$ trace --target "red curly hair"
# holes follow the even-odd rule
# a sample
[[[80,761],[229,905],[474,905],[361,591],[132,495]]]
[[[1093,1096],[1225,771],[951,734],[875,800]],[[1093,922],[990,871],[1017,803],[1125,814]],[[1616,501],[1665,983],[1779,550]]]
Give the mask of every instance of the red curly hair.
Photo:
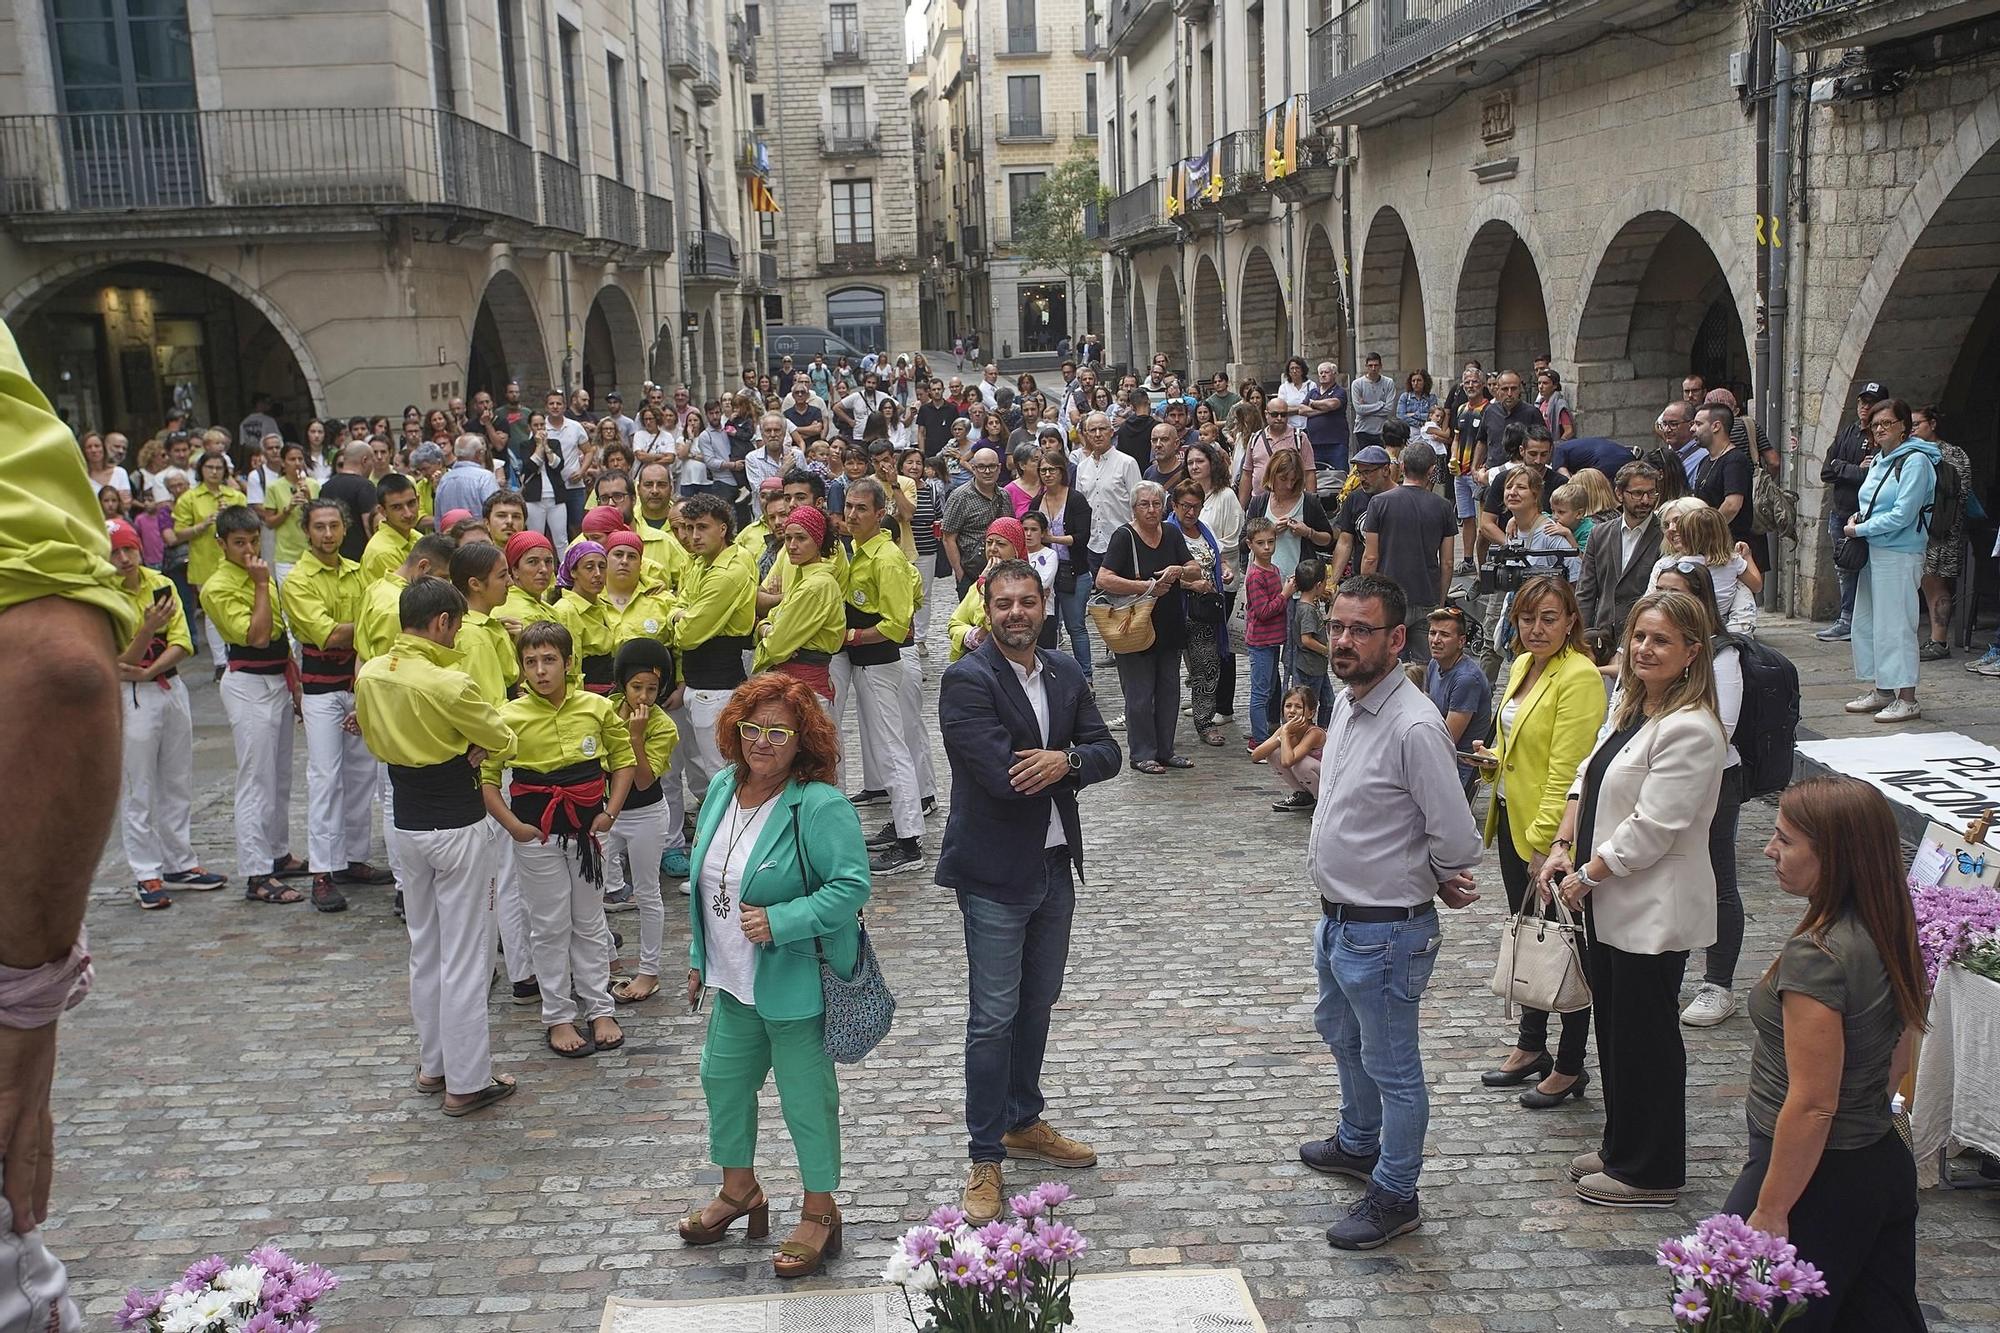
[[[745,766],[738,726],[767,704],[782,703],[794,714],[797,730],[790,777],[801,782],[835,782],[840,749],[838,736],[811,687],[798,678],[778,672],[763,673],[736,687],[717,721],[717,744],[723,756],[738,769],[739,783]]]

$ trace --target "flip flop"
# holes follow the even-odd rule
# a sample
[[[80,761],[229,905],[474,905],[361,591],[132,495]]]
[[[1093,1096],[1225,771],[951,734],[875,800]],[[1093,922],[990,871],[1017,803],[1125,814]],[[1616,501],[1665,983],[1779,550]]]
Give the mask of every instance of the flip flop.
[[[593,1055],[598,1048],[588,1035],[579,1028],[579,1033],[584,1036],[584,1044],[572,1050],[564,1050],[555,1046],[552,1037],[552,1029],[546,1029],[545,1034],[545,1042],[550,1050],[562,1057],[576,1059]]]
[[[595,1044],[598,1051],[610,1051],[618,1049],[625,1043],[626,1038],[622,1028],[619,1037],[609,1042],[597,1042],[594,1037],[590,1038]]]
[[[456,1105],[446,1104],[441,1108],[445,1115],[456,1118],[471,1114],[492,1105],[514,1094],[518,1086],[515,1080],[509,1075],[496,1075],[491,1083],[463,1103]]]
[[[442,1076],[426,1076],[419,1071],[415,1077],[414,1084],[416,1090],[425,1095],[437,1095],[446,1092],[446,1079]]]
[[[638,1004],[654,999],[661,993],[661,989],[656,983],[653,990],[644,995],[635,996],[630,993],[633,983],[631,979],[627,979],[612,987],[610,993],[617,1004]]]
[[[1175,755],[1163,761],[1167,768],[1183,770],[1195,768],[1193,761],[1185,756]]]

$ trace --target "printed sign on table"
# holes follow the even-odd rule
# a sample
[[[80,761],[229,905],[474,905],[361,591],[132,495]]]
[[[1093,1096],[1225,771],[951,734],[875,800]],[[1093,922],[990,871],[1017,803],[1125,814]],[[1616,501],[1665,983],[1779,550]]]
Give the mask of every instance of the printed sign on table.
[[[1893,802],[1916,811],[1932,821],[1963,829],[1983,812],[2000,808],[2000,750],[1956,732],[1902,734],[1799,742],[1798,752],[1837,773],[1865,780],[1881,789]]]

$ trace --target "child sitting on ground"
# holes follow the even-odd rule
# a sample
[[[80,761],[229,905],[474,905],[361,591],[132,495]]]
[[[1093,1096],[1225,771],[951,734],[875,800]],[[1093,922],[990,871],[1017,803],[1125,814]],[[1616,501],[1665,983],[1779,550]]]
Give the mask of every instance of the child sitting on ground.
[[[1253,751],[1253,758],[1268,762],[1288,795],[1271,805],[1278,812],[1309,812],[1315,809],[1325,731],[1316,720],[1320,702],[1314,690],[1308,685],[1294,685],[1284,693],[1282,719],[1278,728]]]

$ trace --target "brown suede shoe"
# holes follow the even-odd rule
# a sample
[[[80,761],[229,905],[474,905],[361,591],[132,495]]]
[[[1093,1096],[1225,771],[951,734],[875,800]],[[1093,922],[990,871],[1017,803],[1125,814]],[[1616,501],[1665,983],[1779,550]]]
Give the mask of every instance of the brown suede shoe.
[[[1003,1188],[1002,1168],[998,1162],[975,1162],[971,1166],[963,1193],[961,1206],[970,1222],[980,1225],[995,1220],[1000,1213]]]
[[[1074,1169],[1095,1166],[1097,1154],[1087,1146],[1063,1135],[1043,1120],[1037,1120],[1026,1128],[1005,1134],[1002,1141],[1010,1159],[1040,1162],[1052,1166]]]

